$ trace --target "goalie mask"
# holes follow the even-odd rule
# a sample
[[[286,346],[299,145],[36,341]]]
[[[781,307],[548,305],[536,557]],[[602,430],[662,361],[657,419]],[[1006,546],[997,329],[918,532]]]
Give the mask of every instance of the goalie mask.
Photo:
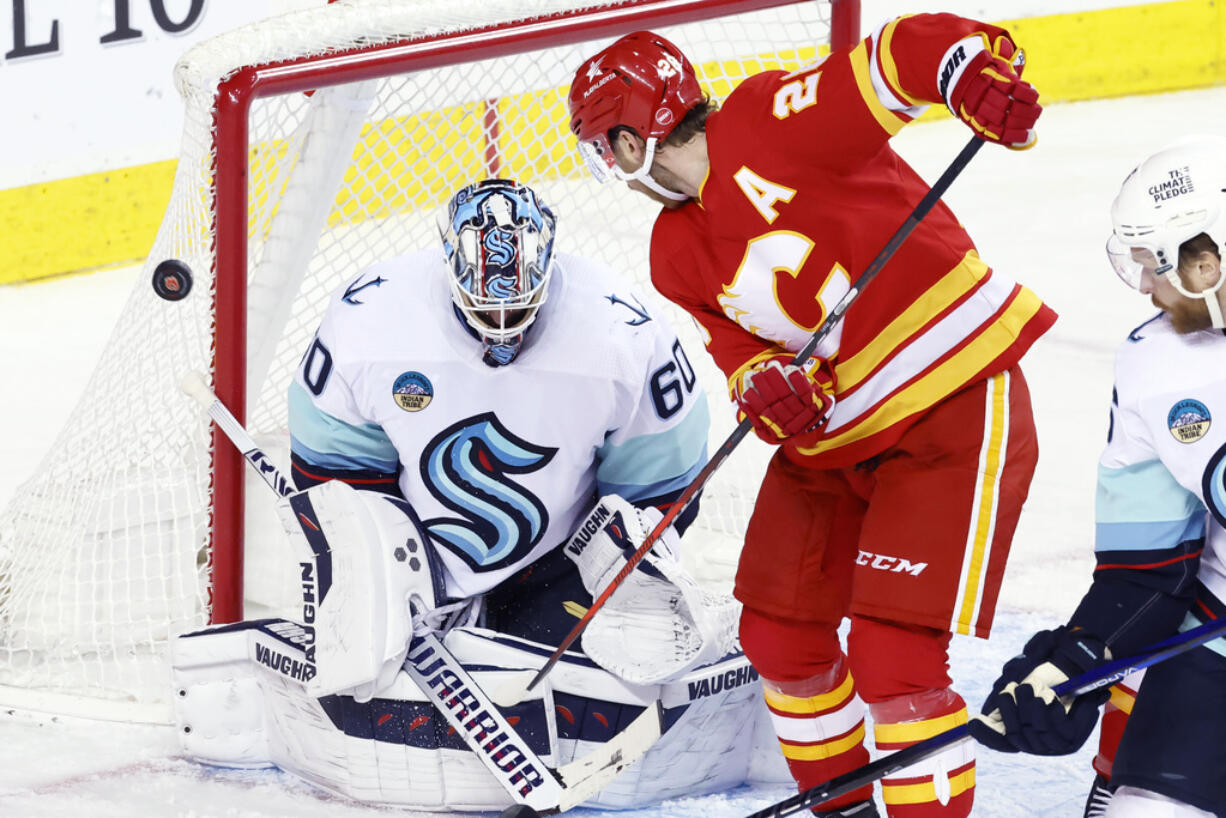
[[[555,217],[530,188],[508,180],[485,180],[463,188],[451,197],[445,214],[440,214],[440,231],[449,268],[451,293],[455,311],[473,335],[484,343],[484,363],[496,367],[510,363],[519,353],[525,334],[546,299],[553,261]]]
[[[1226,277],[1222,275],[1214,286],[1201,292],[1190,292],[1178,276],[1180,244],[1204,233],[1211,237],[1220,250],[1226,242],[1226,140],[1217,137],[1201,136],[1182,140],[1148,158],[1126,178],[1111,208],[1113,231],[1107,243],[1107,252],[1115,272],[1130,286],[1139,290],[1145,270],[1164,278],[1182,295],[1188,298],[1205,300],[1214,327],[1225,326],[1216,294]]]

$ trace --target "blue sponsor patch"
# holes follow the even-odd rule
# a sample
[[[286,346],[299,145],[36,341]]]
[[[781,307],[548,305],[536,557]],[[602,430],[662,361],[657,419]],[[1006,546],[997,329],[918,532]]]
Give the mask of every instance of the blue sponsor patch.
[[[1173,405],[1168,414],[1168,427],[1171,433],[1179,442],[1187,444],[1193,443],[1203,438],[1210,428],[1211,422],[1211,416],[1207,407],[1199,401],[1192,399],[1183,399]]]
[[[394,382],[393,391],[393,397],[399,407],[405,411],[414,412],[424,409],[432,401],[434,394],[434,389],[429,379],[420,372],[410,371],[401,374]]]

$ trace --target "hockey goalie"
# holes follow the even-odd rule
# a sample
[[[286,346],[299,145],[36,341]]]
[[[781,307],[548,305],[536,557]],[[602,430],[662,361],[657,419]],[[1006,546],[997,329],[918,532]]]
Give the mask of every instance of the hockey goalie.
[[[211,627],[176,639],[173,662],[179,732],[186,755],[203,763],[236,767],[274,766],[357,801],[453,811],[498,809],[519,803],[544,812],[584,803],[619,808],[726,789],[752,778],[784,779],[774,751],[754,752],[755,737],[771,743],[760,686],[736,640],[737,602],[701,589],[679,562],[680,532],[670,527],[592,619],[579,644],[525,695],[523,678],[536,672],[613,578],[706,461],[706,401],[672,329],[613,271],[553,249],[558,219],[531,189],[507,180],[486,180],[456,191],[440,221],[441,246],[380,262],[337,290],[290,388],[290,427],[295,491],[277,504],[301,588],[301,615]],[[698,510],[693,505],[677,519],[683,530]]]

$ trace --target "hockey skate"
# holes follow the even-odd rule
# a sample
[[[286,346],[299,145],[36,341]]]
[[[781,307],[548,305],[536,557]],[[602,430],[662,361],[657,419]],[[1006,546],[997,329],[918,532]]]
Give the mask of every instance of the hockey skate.
[[[1084,818],[1100,818],[1104,815],[1112,797],[1115,789],[1102,774],[1098,774],[1094,780],[1085,805]]]

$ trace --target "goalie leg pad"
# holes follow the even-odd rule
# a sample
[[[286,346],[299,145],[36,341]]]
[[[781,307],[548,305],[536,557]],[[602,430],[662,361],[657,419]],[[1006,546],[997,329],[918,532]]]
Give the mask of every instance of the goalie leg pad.
[[[413,618],[434,609],[442,597],[439,574],[433,570],[429,548],[419,520],[407,502],[381,494],[359,491],[340,481],[330,481],[286,497],[277,508],[298,560],[302,590],[302,622],[315,636],[310,658],[317,670],[308,683],[308,692],[317,697],[347,691],[360,700],[368,700],[393,680],[403,664],[413,627]]]
[[[272,767],[265,716],[266,708],[256,665],[250,661],[247,628],[224,626],[178,637],[172,642],[172,672],[176,729],[184,752],[189,757],[207,764],[230,767]]]
[[[766,715],[759,676],[742,653],[692,671],[665,685],[633,684],[595,665],[588,657],[566,651],[549,674],[557,736],[557,761],[559,765],[581,757],[619,732],[632,719],[657,700],[664,706],[666,731],[645,756],[622,773],[584,806],[620,809],[643,807],[667,798],[721,791],[746,782],[754,762],[754,729],[745,729]],[[553,652],[547,646],[477,628],[457,628],[446,634],[445,643],[455,656],[466,663],[491,662],[505,668],[521,666],[534,671]]]
[[[436,709],[433,701],[403,672],[375,698],[362,702],[349,695],[311,696],[306,689],[311,667],[306,657],[304,631],[298,624],[281,620],[262,620],[212,628],[179,637],[173,647],[176,721],[184,754],[199,762],[228,767],[277,767],[326,790],[360,801],[435,810],[496,811],[513,804],[510,796]],[[501,715],[515,722],[516,739],[548,764],[555,760],[551,691],[547,684]],[[492,668],[488,657],[477,666],[464,668],[480,688],[493,688],[507,672]]]

